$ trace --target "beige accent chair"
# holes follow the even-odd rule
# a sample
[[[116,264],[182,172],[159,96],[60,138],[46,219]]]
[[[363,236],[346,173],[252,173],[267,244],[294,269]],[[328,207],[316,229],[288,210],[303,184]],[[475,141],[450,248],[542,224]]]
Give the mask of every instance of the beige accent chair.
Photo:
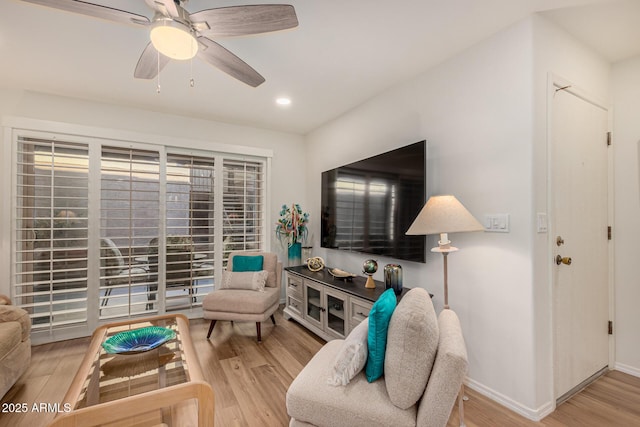
[[[327,383],[346,340],[333,340],[324,345],[303,369],[289,387],[286,397],[287,412],[291,416],[289,427],[313,426],[352,427],[394,426],[445,427],[458,398],[461,424],[464,425],[462,401],[462,386],[468,364],[466,349],[458,318],[452,310],[445,309],[436,317],[431,301],[424,289],[412,289],[400,302],[391,317],[388,329],[384,376],[370,383],[366,380],[364,369],[355,375],[348,384],[335,386]],[[399,314],[400,305],[413,298],[419,299],[420,311],[414,308],[412,312]],[[423,351],[420,347],[418,325],[429,323],[423,330],[432,351]],[[424,316],[419,312],[425,308],[432,310],[430,315]],[[394,323],[396,317],[405,319]]]
[[[10,299],[6,296],[0,294],[0,400],[27,369],[29,366],[31,358],[31,342],[30,337],[31,321],[27,312],[21,308],[11,305]]]
[[[282,264],[277,258],[277,254],[266,252],[231,252],[228,259],[228,268],[233,265],[233,258],[237,255],[251,256],[258,255],[263,255],[263,269],[269,272],[264,291],[260,291],[241,289],[216,289],[204,297],[203,304],[203,318],[211,321],[207,336],[209,340],[217,320],[240,321],[250,321],[256,323],[257,342],[262,342],[261,329],[261,323],[270,318],[275,326],[275,319],[273,315],[279,306],[281,290]]]

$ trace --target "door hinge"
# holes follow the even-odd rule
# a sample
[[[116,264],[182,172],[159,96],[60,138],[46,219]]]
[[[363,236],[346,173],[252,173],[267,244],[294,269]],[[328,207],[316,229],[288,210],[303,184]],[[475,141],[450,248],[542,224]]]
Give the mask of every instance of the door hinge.
[[[609,132],[611,131],[607,132],[606,140],[607,144],[607,146],[609,146],[613,143],[612,142],[611,132]]]
[[[607,238],[608,240],[612,240],[612,228],[613,227],[609,226],[607,228]]]
[[[611,335],[613,334],[613,323],[612,321],[608,321],[608,334]]]

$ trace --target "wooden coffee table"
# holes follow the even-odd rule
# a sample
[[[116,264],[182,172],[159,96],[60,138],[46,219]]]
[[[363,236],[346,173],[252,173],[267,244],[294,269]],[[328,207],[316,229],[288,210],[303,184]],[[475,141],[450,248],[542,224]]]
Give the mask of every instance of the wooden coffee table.
[[[130,320],[103,325],[94,331],[89,348],[61,405],[61,409],[69,411],[60,413],[49,426],[53,427],[106,425],[111,426],[152,426],[165,425],[169,426],[196,425],[203,427],[214,426],[214,395],[210,386],[205,380],[190,336],[188,319],[179,313]],[[120,332],[141,328],[148,326],[158,326],[170,328],[176,332],[176,337],[153,350],[132,355],[121,355],[107,354],[102,346],[106,339]]]

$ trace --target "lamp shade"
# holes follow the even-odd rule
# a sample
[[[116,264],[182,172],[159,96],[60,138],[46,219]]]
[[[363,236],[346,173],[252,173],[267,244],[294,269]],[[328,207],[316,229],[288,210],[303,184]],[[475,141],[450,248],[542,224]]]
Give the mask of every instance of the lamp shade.
[[[484,230],[483,225],[475,219],[471,213],[452,195],[431,196],[406,233],[408,235],[427,235],[445,233],[480,231]]]

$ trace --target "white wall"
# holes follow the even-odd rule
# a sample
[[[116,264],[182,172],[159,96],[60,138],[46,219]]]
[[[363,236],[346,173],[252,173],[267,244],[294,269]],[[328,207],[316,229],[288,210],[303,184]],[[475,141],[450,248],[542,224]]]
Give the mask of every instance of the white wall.
[[[614,106],[613,144],[615,171],[615,218],[614,231],[615,253],[614,269],[616,285],[615,294],[616,315],[614,325],[614,331],[616,338],[616,369],[635,375],[640,377],[640,341],[637,328],[640,324],[640,311],[637,306],[640,301],[640,264],[638,260],[638,239],[640,232],[640,123],[638,119],[640,111],[640,56],[614,65],[612,74]]]
[[[456,195],[478,219],[489,213],[510,213],[511,233],[467,233],[452,235],[451,240],[461,250],[449,257],[450,304],[460,317],[470,358],[469,384],[532,418],[536,405],[534,367],[531,243],[532,134],[533,116],[531,23],[524,22],[496,35],[488,40],[425,73],[416,79],[379,95],[360,107],[308,135],[307,165],[308,201],[315,218],[320,213],[320,174],[324,170],[424,139],[428,140],[428,187],[430,195],[449,193]],[[422,286],[434,295],[434,303],[438,312],[442,307],[442,257],[429,252],[426,264],[402,262],[406,286]],[[328,265],[359,273],[366,256],[316,248],[315,252],[325,257]],[[315,235],[320,235],[318,222],[312,224]],[[435,246],[435,239],[429,238],[427,247]],[[381,266],[391,260],[378,258]],[[381,268],[375,278],[382,281]]]
[[[563,78],[592,97],[601,100],[605,105],[609,105],[609,87],[610,65],[595,53],[578,42],[554,24],[539,16],[532,16],[531,23],[533,31],[534,61],[534,133],[533,154],[534,170],[532,191],[534,206],[533,215],[539,212],[549,214],[549,224],[551,224],[553,213],[548,211],[549,190],[547,184],[548,174],[547,141],[548,87],[550,75]],[[536,394],[537,396],[536,407],[541,415],[553,409],[553,346],[552,299],[550,269],[550,261],[552,257],[549,240],[556,237],[549,234],[536,232],[536,223],[530,225],[533,236],[533,282],[532,295],[536,320],[535,325]]]
[[[423,139],[429,141],[428,187],[430,195],[448,193],[456,195],[480,221],[487,213],[510,213],[511,232],[507,234],[479,233],[454,235],[452,241],[462,250],[449,257],[450,304],[460,317],[470,358],[469,385],[527,417],[538,420],[554,409],[552,350],[551,297],[549,278],[550,247],[548,233],[536,233],[536,212],[547,213],[547,80],[550,72],[562,76],[601,99],[609,99],[609,65],[544,18],[534,15],[409,82],[391,89],[308,136],[308,199],[314,215],[320,212],[320,171]],[[422,286],[435,294],[434,302],[438,311],[442,306],[442,260],[438,254],[428,254],[426,264],[403,262],[407,286]],[[315,249],[331,265],[358,272],[365,255]],[[428,246],[434,246],[436,238],[428,238]]]
[[[280,245],[272,236],[279,207],[284,203],[298,202],[304,204],[305,189],[304,176],[300,171],[305,160],[305,147],[303,138],[299,135],[202,120],[80,100],[18,90],[0,89],[0,122],[11,116],[65,124],[78,125],[83,128],[93,128],[134,139],[138,136],[152,140],[157,136],[158,140],[196,149],[206,149],[218,144],[252,147],[273,151],[271,182],[270,215],[269,222],[266,226],[270,237],[272,250],[280,252]],[[5,209],[0,209],[0,256],[0,266],[7,275],[0,276],[0,293],[9,293],[8,269],[10,252],[8,227],[3,226],[10,222]],[[2,140],[4,133],[0,131],[0,138],[2,158],[0,165],[0,200],[10,200],[10,161],[6,156],[10,140]]]

